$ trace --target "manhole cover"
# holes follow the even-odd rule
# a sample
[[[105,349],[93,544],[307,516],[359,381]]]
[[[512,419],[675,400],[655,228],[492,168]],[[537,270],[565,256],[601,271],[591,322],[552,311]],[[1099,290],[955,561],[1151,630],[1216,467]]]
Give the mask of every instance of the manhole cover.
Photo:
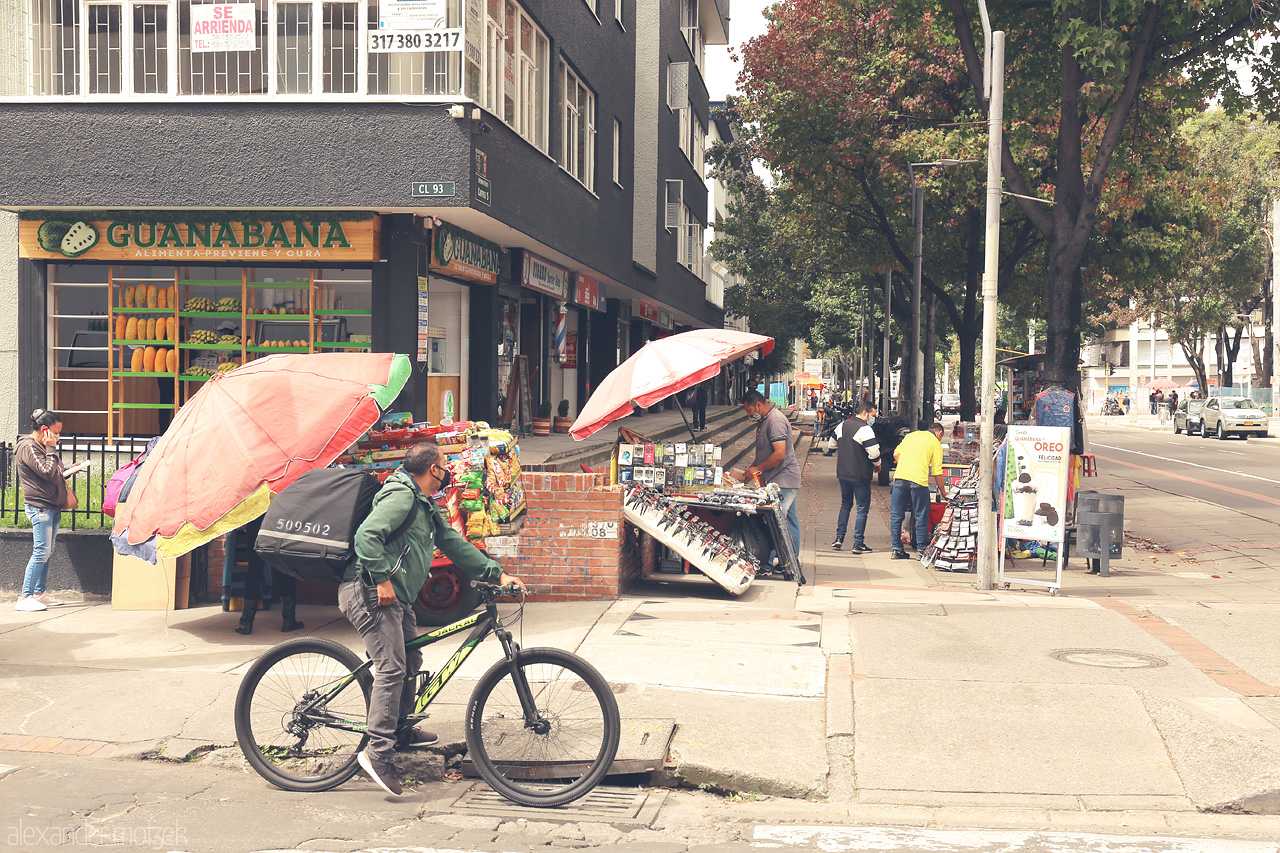
[[[1168,661],[1155,656],[1117,650],[1095,649],[1071,649],[1052,652],[1049,657],[1068,663],[1086,666],[1126,669],[1141,668],[1154,668],[1167,665]]]
[[[511,816],[534,819],[576,821],[588,820],[614,824],[649,825],[668,795],[666,791],[650,791],[600,786],[584,797],[566,805],[549,808],[536,808],[520,806],[507,800],[486,785],[474,785],[453,804],[452,811],[507,817]]]

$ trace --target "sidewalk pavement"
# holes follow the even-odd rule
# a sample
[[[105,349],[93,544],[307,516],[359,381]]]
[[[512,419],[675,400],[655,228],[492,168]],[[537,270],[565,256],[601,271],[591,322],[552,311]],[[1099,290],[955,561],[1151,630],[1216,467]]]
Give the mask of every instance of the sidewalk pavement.
[[[626,730],[652,731],[656,720],[676,721],[667,774],[681,784],[737,793],[754,820],[930,823],[1070,829],[1124,826],[1134,831],[1219,832],[1270,839],[1280,838],[1280,614],[1280,573],[1271,544],[1216,555],[1128,549],[1108,579],[1087,575],[1073,562],[1057,597],[1035,590],[979,591],[972,575],[940,573],[888,556],[886,489],[876,487],[864,556],[829,550],[839,501],[832,457],[809,453],[806,437],[801,553],[809,585],[759,579],[738,599],[702,579],[640,583],[617,601],[529,604],[517,640],[527,647],[546,645],[574,650],[593,662],[616,687]],[[32,614],[0,609],[0,763],[22,766],[35,753],[63,753],[109,760],[202,758],[238,774],[249,774],[235,746],[232,707],[240,676],[252,660],[281,639],[274,613],[263,614],[249,638],[233,633],[236,616],[211,606],[176,612],[125,612],[89,602]],[[1248,519],[1194,500],[1178,501],[1103,477],[1101,488],[1126,488],[1128,518],[1149,540],[1195,541],[1194,526]],[[443,755],[461,748],[464,704],[476,680],[497,657],[496,644],[482,644],[433,706],[429,726],[442,736],[437,752],[411,766],[420,778],[442,779]],[[361,649],[358,637],[335,608],[300,607],[308,633]],[[381,797],[362,777],[332,795],[310,795],[308,805]],[[457,780],[423,785],[424,809],[447,808]],[[434,670],[454,646],[427,651],[426,666]]]

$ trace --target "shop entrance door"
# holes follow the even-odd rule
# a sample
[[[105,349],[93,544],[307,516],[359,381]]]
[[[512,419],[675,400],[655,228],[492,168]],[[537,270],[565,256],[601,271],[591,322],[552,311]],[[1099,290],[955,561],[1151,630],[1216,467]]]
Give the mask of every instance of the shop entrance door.
[[[544,299],[540,296],[530,297],[525,296],[521,301],[520,340],[520,354],[525,356],[529,371],[529,385],[532,396],[531,406],[536,416],[539,402],[546,398],[544,391],[546,377],[544,367],[546,351],[545,320],[543,314]]]

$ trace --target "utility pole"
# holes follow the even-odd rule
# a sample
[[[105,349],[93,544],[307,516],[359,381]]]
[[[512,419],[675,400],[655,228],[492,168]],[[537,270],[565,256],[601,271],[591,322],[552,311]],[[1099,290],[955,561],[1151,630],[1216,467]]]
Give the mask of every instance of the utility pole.
[[[1272,322],[1271,326],[1272,336],[1272,416],[1280,416],[1280,363],[1280,334],[1277,325],[1280,321],[1280,196],[1272,201],[1272,227],[1271,231],[1272,255]]]
[[[989,80],[989,95],[986,226],[984,252],[981,385],[980,439],[978,506],[978,588],[985,590],[993,589],[996,581],[999,538],[995,515],[990,510],[994,481],[994,423],[996,404],[996,372],[998,272],[1001,181],[1002,133],[1005,35],[1003,31],[994,31],[987,40],[990,50],[989,60],[984,67],[984,79]],[[985,30],[990,30],[985,1],[980,6]]]

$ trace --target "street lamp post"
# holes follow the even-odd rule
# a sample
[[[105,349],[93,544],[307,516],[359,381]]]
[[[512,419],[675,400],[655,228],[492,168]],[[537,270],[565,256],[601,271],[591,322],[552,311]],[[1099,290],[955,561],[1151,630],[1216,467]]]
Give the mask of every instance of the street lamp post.
[[[920,345],[921,333],[922,251],[923,229],[923,190],[914,179],[914,169],[937,166],[944,167],[981,162],[977,160],[963,160],[944,158],[935,161],[908,163],[909,179],[912,190],[911,220],[914,226],[914,237],[911,342],[910,352],[912,363],[911,371],[913,400],[909,403],[913,410],[910,414],[910,425],[918,427],[924,408],[923,385],[923,353]]]

